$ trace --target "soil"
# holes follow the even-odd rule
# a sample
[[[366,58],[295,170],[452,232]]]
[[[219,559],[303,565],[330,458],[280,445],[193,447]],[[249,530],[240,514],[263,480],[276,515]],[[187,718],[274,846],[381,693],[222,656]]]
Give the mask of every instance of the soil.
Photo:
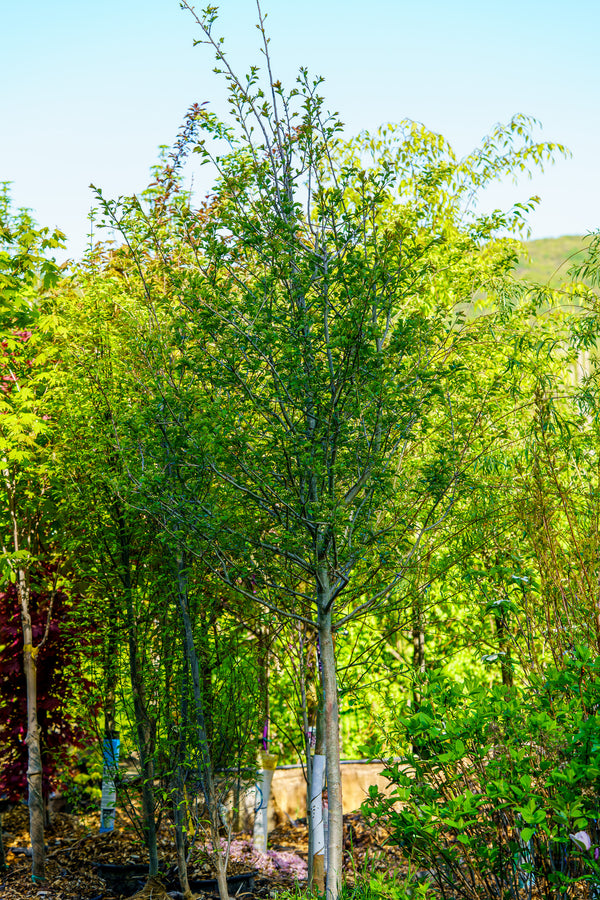
[[[45,884],[33,884],[31,880],[31,855],[28,831],[28,810],[22,805],[17,805],[3,815],[2,822],[8,872],[0,875],[0,899],[5,900],[28,900],[34,898],[53,900],[119,900],[126,896],[171,900],[181,896],[176,874],[176,858],[172,828],[166,820],[159,826],[159,853],[163,875],[160,882],[144,886],[144,881],[120,887],[102,878],[97,864],[144,864],[146,860],[140,837],[126,817],[118,812],[114,832],[98,834],[98,813],[75,815],[58,812],[46,832],[47,859]],[[386,871],[402,868],[399,856],[383,846],[385,835],[367,827],[360,814],[344,816],[346,879],[352,882],[356,877],[375,870]],[[282,853],[293,869],[295,861],[308,859],[308,834],[305,822],[299,821],[277,827],[269,836],[269,849]],[[253,868],[257,870],[252,891],[238,894],[244,900],[265,900],[299,883],[287,870],[273,872],[273,865],[257,866],[255,857]],[[200,847],[193,855],[189,874],[190,880],[215,878],[205,855]],[[227,875],[241,874],[250,867],[242,861],[231,860]],[[195,896],[203,900],[214,897],[213,893],[196,891]],[[250,840],[250,834],[242,833],[234,835],[236,841]]]

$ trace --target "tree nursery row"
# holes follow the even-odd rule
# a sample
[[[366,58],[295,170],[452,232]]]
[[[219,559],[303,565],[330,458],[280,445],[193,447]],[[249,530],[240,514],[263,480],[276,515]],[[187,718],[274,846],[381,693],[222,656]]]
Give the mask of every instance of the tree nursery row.
[[[349,139],[304,69],[289,92],[270,73],[267,41],[265,70],[238,77],[215,34],[215,12],[195,18],[228,88],[230,119],[221,122],[206,105],[192,105],[174,147],[164,150],[144,193],[111,200],[97,188],[89,250],[81,260],[58,266],[53,256],[64,240],[12,206],[7,184],[0,198],[0,450],[1,456],[0,791],[6,804],[28,800],[33,886],[46,883],[48,798],[59,791],[72,804],[96,806],[97,829],[109,834],[125,808],[137,824],[148,885],[164,875],[161,834],[169,826],[180,892],[190,898],[189,855],[201,845],[223,900],[232,892],[230,847],[249,789],[254,790],[254,847],[266,851],[268,786],[277,760],[305,767],[309,888],[334,900],[347,891],[340,759],[384,759],[390,791],[371,790],[362,817],[407,863],[401,878],[377,879],[367,865],[352,889],[365,897],[530,898],[597,897],[600,886],[598,803],[600,780],[600,433],[598,379],[600,236],[593,235],[561,286],[551,288],[514,277],[531,199],[504,211],[481,212],[480,198],[491,183],[545,165],[565,149],[535,140],[536,123],[519,115],[461,159],[442,137],[409,120]],[[211,190],[199,200],[185,185],[198,164],[211,172]]]

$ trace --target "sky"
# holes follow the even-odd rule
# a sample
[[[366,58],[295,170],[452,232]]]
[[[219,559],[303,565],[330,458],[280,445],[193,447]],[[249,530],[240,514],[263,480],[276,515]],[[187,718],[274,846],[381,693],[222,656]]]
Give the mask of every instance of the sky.
[[[300,65],[326,79],[322,90],[328,108],[339,112],[350,133],[409,117],[444,135],[460,156],[472,150],[497,122],[506,122],[517,112],[533,116],[542,123],[539,139],[564,143],[573,154],[528,180],[495,188],[485,203],[503,209],[536,193],[542,201],[530,218],[532,239],[586,233],[600,228],[600,177],[597,166],[600,143],[600,59],[596,51],[600,25],[599,0],[501,0],[421,0],[409,3],[404,0],[262,0],[276,77],[291,86]],[[208,47],[193,43],[201,34],[190,13],[180,9],[178,0],[28,0],[27,4],[0,0],[2,31],[2,86],[0,90],[0,181],[11,181],[14,205],[30,207],[39,223],[66,231],[70,256],[80,256],[86,245],[89,209],[94,205],[91,182],[110,198],[144,189],[161,144],[172,144],[190,104],[207,101],[217,114],[225,113],[225,88],[212,71],[215,62]],[[238,72],[261,60],[255,0],[222,0],[217,28],[224,37],[229,59]]]

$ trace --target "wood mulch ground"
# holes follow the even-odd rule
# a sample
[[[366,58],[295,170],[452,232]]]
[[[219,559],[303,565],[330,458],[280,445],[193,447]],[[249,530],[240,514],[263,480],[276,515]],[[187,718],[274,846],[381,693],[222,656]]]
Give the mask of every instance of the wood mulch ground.
[[[0,900],[29,900],[33,898],[52,900],[119,900],[128,894],[102,880],[96,867],[97,863],[121,864],[145,862],[143,848],[134,828],[124,815],[118,813],[115,832],[102,835],[98,833],[98,814],[80,815],[56,814],[52,826],[46,830],[47,855],[46,882],[42,885],[32,883],[28,830],[28,810],[23,806],[15,806],[3,815],[2,822],[8,868],[8,872],[0,875]],[[362,874],[375,870],[388,871],[401,868],[400,858],[383,847],[384,836],[367,827],[360,815],[344,816],[346,877],[351,881]],[[308,837],[306,823],[298,822],[277,827],[269,836],[269,850],[294,854],[306,861],[308,853]],[[263,900],[277,895],[282,889],[294,887],[294,879],[280,872],[266,876],[259,873],[255,879],[253,891],[243,895],[244,900]],[[164,821],[159,830],[159,853],[165,868],[175,866],[175,850],[171,827]],[[170,887],[168,895],[159,885],[147,885],[144,893],[136,896],[156,899],[178,897]],[[213,878],[208,865],[199,852],[191,878]],[[238,874],[244,867],[240,862],[231,861],[229,874]],[[211,893],[196,892],[196,896],[202,899],[212,897]],[[237,839],[248,839],[250,835],[240,834]]]

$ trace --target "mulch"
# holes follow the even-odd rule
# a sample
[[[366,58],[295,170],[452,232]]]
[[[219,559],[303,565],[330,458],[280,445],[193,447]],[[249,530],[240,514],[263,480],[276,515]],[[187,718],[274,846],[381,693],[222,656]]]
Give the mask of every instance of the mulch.
[[[3,815],[2,822],[8,871],[0,876],[0,900],[29,900],[35,898],[54,900],[119,900],[126,895],[100,877],[96,864],[142,864],[146,862],[144,849],[139,836],[125,815],[118,813],[114,832],[98,834],[98,813],[84,815],[56,814],[51,825],[46,831],[47,859],[45,884],[33,884],[31,880],[31,859],[28,829],[28,809],[18,804]],[[401,858],[383,846],[385,835],[367,826],[360,815],[344,816],[346,878],[351,882],[368,871],[388,871],[392,868],[401,869]],[[308,832],[306,823],[301,821],[281,825],[269,834],[269,848],[278,851],[292,851],[306,861],[308,854]],[[280,889],[292,887],[295,882],[284,877],[264,877],[259,874],[255,877],[253,892],[243,894],[244,900],[261,900],[275,896]],[[159,827],[159,854],[164,869],[174,870],[176,858],[172,829],[167,820]],[[200,851],[190,871],[190,878],[215,878],[206,859]],[[145,892],[136,896],[158,899],[169,896],[157,885],[147,885]],[[244,867],[232,860],[227,875],[238,874]],[[202,900],[214,897],[212,893],[196,892],[196,896]],[[236,839],[250,838],[248,834],[237,834]]]

